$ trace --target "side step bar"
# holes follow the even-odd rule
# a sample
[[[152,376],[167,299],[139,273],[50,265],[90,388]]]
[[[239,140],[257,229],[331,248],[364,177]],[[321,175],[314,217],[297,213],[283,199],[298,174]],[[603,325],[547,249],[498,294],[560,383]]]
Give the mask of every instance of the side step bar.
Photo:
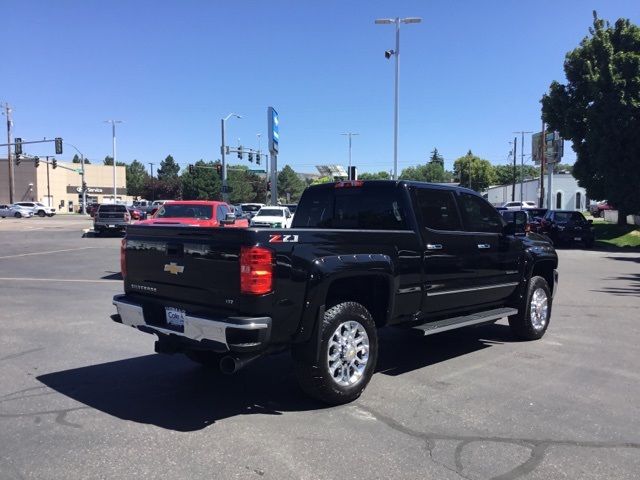
[[[505,307],[476,313],[469,315],[461,316],[427,323],[412,327],[412,328],[423,331],[425,335],[429,335],[468,326],[492,322],[518,313],[517,309]]]

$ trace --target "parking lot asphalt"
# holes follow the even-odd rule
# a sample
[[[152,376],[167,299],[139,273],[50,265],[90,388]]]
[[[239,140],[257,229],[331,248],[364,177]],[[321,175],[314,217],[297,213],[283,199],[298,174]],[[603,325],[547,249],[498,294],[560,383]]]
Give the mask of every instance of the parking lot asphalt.
[[[111,322],[111,297],[123,289],[119,274],[119,237],[82,237],[91,222],[83,217],[61,217],[0,221],[0,479],[179,478],[360,479],[364,478],[503,479],[636,479],[640,470],[640,327],[640,253],[560,250],[560,283],[547,336],[536,342],[515,342],[504,320],[498,324],[422,338],[402,330],[382,330],[379,369],[359,401],[332,409],[307,399],[297,386],[288,354],[263,358],[230,378],[211,375],[183,357],[153,354],[154,337]]]

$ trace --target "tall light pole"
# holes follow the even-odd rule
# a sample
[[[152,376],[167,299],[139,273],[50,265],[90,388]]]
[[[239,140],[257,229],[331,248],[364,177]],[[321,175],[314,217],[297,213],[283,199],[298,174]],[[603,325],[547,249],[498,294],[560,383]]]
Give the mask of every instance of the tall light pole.
[[[388,50],[385,52],[385,56],[388,60],[392,55],[395,56],[395,79],[394,112],[394,164],[393,179],[398,180],[397,169],[398,142],[399,104],[399,65],[400,43],[400,24],[420,23],[422,19],[418,17],[411,17],[401,18],[397,17],[393,19],[376,19],[374,24],[395,24],[396,30],[396,43],[395,50]]]
[[[227,202],[228,200],[227,173],[226,156],[225,149],[225,124],[227,120],[233,116],[239,119],[243,118],[239,115],[234,113],[229,113],[226,117],[221,119],[221,148],[222,170],[222,196],[224,201]]]
[[[352,136],[358,136],[359,134],[360,133],[346,132],[348,133],[343,133],[340,135],[347,136],[348,136],[348,141],[349,161],[348,165],[349,167],[348,172],[348,176],[349,180],[352,180],[351,176],[352,156]]]
[[[86,198],[87,200],[86,194],[87,194],[85,186],[85,159],[83,153],[79,151],[79,149],[74,145],[68,142],[64,142],[64,144],[68,145],[75,149],[80,155],[81,159],[81,166],[82,198],[82,214],[86,216]]]
[[[512,132],[515,134],[521,133],[521,166],[520,177],[521,177],[520,181],[521,185],[520,190],[520,202],[524,201],[523,200],[523,194],[524,172],[524,135],[534,133],[530,131],[521,131],[517,132]]]
[[[116,166],[117,162],[116,149],[116,124],[123,123],[121,120],[107,120],[103,122],[112,124],[112,139],[113,173],[113,203],[116,204],[116,194],[117,190],[116,185]]]

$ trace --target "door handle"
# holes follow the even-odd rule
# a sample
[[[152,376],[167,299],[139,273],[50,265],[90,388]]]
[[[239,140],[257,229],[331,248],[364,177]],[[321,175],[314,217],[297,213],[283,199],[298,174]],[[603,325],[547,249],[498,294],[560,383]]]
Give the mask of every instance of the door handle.
[[[426,246],[427,250],[440,250],[443,248],[442,244],[427,244]]]
[[[478,249],[487,249],[491,248],[490,244],[479,244],[477,245]]]

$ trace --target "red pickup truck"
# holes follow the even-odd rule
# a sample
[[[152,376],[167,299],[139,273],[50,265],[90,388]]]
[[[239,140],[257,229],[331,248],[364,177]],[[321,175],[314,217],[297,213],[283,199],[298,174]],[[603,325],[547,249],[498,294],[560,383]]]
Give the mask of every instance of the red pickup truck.
[[[247,219],[240,219],[235,217],[233,209],[227,203],[216,201],[172,201],[164,204],[158,210],[150,219],[139,222],[139,224],[156,225],[179,225],[209,227],[217,227],[221,226],[228,227],[245,228],[249,227]]]

